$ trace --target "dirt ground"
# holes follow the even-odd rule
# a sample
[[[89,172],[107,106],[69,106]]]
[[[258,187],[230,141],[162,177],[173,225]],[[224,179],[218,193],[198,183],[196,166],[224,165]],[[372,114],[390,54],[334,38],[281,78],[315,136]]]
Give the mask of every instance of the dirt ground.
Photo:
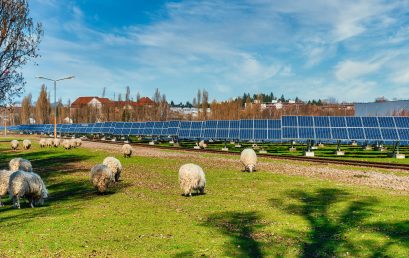
[[[382,173],[376,168],[346,169],[340,165],[328,164],[311,164],[304,162],[291,161],[285,162],[281,160],[259,161],[257,165],[257,170],[260,171],[297,176],[305,176],[355,185],[362,185],[393,190],[396,192],[409,193],[409,171],[397,170],[388,170],[388,173]],[[235,159],[231,157],[225,158],[221,155],[206,155],[200,153],[177,151],[171,151],[138,146],[134,148],[133,156],[137,156],[167,158],[190,159],[193,161],[200,161],[211,166],[230,166],[239,169],[244,169],[238,160],[239,156]],[[120,153],[121,146],[106,143],[92,142],[83,142],[83,147],[104,150]],[[407,173],[407,176],[401,175]]]

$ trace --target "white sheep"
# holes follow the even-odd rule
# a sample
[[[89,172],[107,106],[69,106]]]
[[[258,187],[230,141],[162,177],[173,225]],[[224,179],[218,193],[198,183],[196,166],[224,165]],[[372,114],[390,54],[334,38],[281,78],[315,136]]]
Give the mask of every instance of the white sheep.
[[[31,144],[32,144],[30,140],[26,139],[24,140],[23,141],[23,149],[28,150],[31,148]]]
[[[203,194],[206,183],[205,175],[201,167],[195,164],[189,163],[190,164],[185,164],[180,167],[179,172],[179,183],[184,195],[187,196],[191,196],[193,191],[198,192],[200,192],[200,194]]]
[[[48,138],[47,140],[46,138],[46,146],[50,148],[53,146],[53,139],[52,138]]]
[[[44,148],[46,145],[46,139],[42,138],[39,140],[39,142],[40,148]]]
[[[56,138],[53,140],[53,145],[54,147],[58,147],[60,144],[60,139]]]
[[[6,196],[8,192],[8,188],[10,176],[10,175],[15,172],[8,170],[0,170],[0,207],[4,206],[3,205],[1,201],[1,197],[2,197]]]
[[[43,204],[45,198],[48,198],[48,191],[43,181],[39,175],[35,173],[31,172],[18,171],[11,174],[10,177],[8,190],[10,197],[13,201],[13,207],[20,208],[20,198],[23,197],[27,198],[29,202],[31,208],[34,208],[34,205]]]
[[[16,140],[12,140],[11,143],[11,147],[14,151],[15,150],[18,148],[19,144],[20,143]]]
[[[67,150],[71,148],[72,146],[72,145],[70,141],[71,140],[65,139],[62,143],[62,144],[65,150],[66,149]]]
[[[90,180],[92,184],[100,193],[104,193],[111,184],[115,182],[115,178],[111,170],[108,166],[101,164],[99,164],[94,166],[91,170],[90,175]]]
[[[32,172],[32,166],[31,162],[25,159],[21,158],[15,158],[9,161],[9,168],[11,172],[19,171]]]
[[[199,147],[203,149],[208,147],[207,146],[207,145],[204,140],[201,140],[199,143]]]
[[[122,166],[121,162],[117,159],[113,157],[106,157],[103,161],[103,165],[105,165],[110,168],[110,169],[112,172],[115,179],[115,182],[118,182],[122,171]]]
[[[131,157],[133,151],[133,147],[132,149],[131,145],[127,144],[124,144],[122,147],[122,152],[125,158],[127,158]]]
[[[75,143],[76,147],[80,147],[82,144],[82,140],[80,138],[76,138],[78,139],[75,139]]]
[[[256,166],[257,162],[257,156],[254,150],[250,148],[246,148],[248,149],[244,149],[241,153],[240,160],[243,165],[244,165],[245,169],[244,171],[252,172],[255,171]]]

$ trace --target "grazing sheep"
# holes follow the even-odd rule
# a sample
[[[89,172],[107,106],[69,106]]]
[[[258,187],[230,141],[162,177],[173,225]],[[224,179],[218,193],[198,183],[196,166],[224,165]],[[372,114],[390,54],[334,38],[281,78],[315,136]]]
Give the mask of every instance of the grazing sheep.
[[[53,145],[54,147],[58,147],[60,144],[60,139],[57,138],[53,140]]]
[[[182,165],[179,170],[179,180],[180,186],[183,191],[184,196],[191,196],[193,191],[199,192],[203,195],[206,182],[205,175],[201,167],[197,165],[189,163],[189,164]]]
[[[40,148],[44,148],[46,145],[46,139],[42,138],[39,140]]]
[[[111,170],[108,166],[101,164],[99,164],[94,166],[91,170],[90,175],[90,180],[93,185],[100,193],[104,193],[111,184],[115,182],[115,179],[113,174]]]
[[[32,167],[31,162],[25,159],[21,158],[15,158],[11,160],[10,159],[9,166],[10,171],[15,172],[17,171],[32,172]]]
[[[208,147],[207,146],[207,145],[204,140],[201,140],[199,143],[199,147],[203,149]]]
[[[13,173],[10,177],[8,190],[9,194],[13,201],[13,208],[20,208],[20,198],[23,197],[27,198],[29,202],[31,208],[34,208],[34,205],[43,204],[45,198],[48,198],[48,191],[43,181],[39,175],[35,173],[30,173],[22,171],[18,171]]]
[[[62,143],[62,144],[65,150],[66,149],[67,150],[71,148],[72,146],[72,145],[70,141],[71,140],[65,139]]]
[[[10,176],[10,175],[15,172],[8,170],[0,170],[0,207],[4,206],[3,205],[1,201],[1,197],[2,197],[6,196],[8,192],[8,188]]]
[[[46,138],[46,146],[50,148],[52,147],[54,143],[53,144],[54,140],[52,138],[48,138],[47,140]]]
[[[110,168],[115,179],[115,182],[118,182],[120,177],[120,175],[122,171],[122,167],[121,162],[117,159],[113,157],[106,157],[103,161],[103,165],[105,165]]]
[[[78,139],[75,139],[75,143],[76,147],[80,147],[82,144],[82,140],[80,138],[76,138]]]
[[[255,171],[257,160],[257,156],[254,150],[250,148],[247,148],[242,151],[240,158],[241,163],[244,165],[245,169],[244,171],[252,172]]]
[[[18,148],[19,142],[16,140],[12,140],[11,143],[11,147],[14,151],[15,150]]]
[[[31,148],[31,141],[26,139],[24,140],[23,141],[23,149],[28,150]]]
[[[125,158],[127,158],[131,157],[133,151],[133,147],[132,149],[131,145],[127,144],[124,144],[122,147],[122,152]]]

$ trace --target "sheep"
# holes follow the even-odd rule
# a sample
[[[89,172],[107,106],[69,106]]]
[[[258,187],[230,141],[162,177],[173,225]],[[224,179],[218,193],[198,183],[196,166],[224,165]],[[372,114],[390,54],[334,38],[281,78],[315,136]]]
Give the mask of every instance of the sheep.
[[[42,138],[39,140],[39,142],[40,148],[44,148],[46,145],[46,139]]]
[[[244,171],[252,172],[255,171],[257,160],[257,156],[254,150],[250,148],[246,148],[248,149],[244,149],[241,153],[240,160],[243,165],[244,165],[245,169]]]
[[[0,207],[4,206],[3,205],[1,201],[1,197],[2,197],[6,196],[8,192],[8,188],[10,176],[10,175],[15,172],[8,170],[0,170]]]
[[[94,166],[91,170],[90,175],[90,180],[93,186],[97,189],[99,193],[104,193],[111,184],[115,182],[115,178],[114,175],[111,170],[108,166],[101,164],[99,164]]]
[[[80,147],[82,144],[82,140],[78,138],[76,140],[75,138],[75,143],[76,147]]]
[[[23,147],[25,150],[29,150],[31,147],[31,141],[27,139],[23,140]]]
[[[18,148],[19,142],[16,140],[12,140],[11,143],[11,147],[14,151],[15,150]]]
[[[127,158],[131,157],[133,151],[133,147],[132,149],[131,145],[127,144],[124,144],[122,147],[122,152],[125,158]]]
[[[71,140],[65,139],[62,143],[62,144],[65,150],[66,149],[67,150],[71,148],[72,146],[72,145],[70,141]]]
[[[15,172],[17,171],[32,172],[32,167],[31,162],[25,159],[21,158],[15,158],[11,160],[10,159],[9,166],[10,171]]]
[[[207,145],[204,140],[201,140],[199,143],[199,147],[203,149],[207,148]]]
[[[54,147],[58,147],[60,144],[60,139],[57,139],[57,138],[53,140],[53,145]]]
[[[103,163],[101,164],[105,165],[110,168],[115,179],[115,182],[118,182],[120,177],[120,175],[122,171],[122,167],[121,162],[117,159],[113,157],[106,157],[103,161]]]
[[[53,144],[53,139],[52,138],[48,138],[47,140],[46,138],[46,146],[50,148],[52,147],[54,143]]]
[[[205,175],[201,167],[195,164],[189,163],[190,164],[185,164],[180,167],[179,172],[179,183],[184,195],[187,196],[192,196],[192,191],[200,192],[200,194],[203,194],[206,183]]]
[[[27,198],[29,202],[31,208],[34,208],[34,205],[44,205],[44,199],[48,197],[48,191],[43,181],[39,175],[35,173],[31,172],[18,171],[11,174],[10,176],[8,189],[10,197],[13,201],[13,208],[20,208],[20,198],[23,197]]]

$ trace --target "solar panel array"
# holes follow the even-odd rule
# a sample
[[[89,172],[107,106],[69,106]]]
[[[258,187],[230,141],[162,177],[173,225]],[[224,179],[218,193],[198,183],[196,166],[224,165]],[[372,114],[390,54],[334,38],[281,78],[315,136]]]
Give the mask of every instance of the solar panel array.
[[[184,139],[210,139],[252,141],[276,141],[299,140],[319,140],[324,141],[328,140],[357,141],[394,141],[409,142],[409,117],[353,117],[331,116],[284,116],[280,119],[270,120],[264,119],[256,120],[252,119],[242,120],[219,120],[199,121],[123,122],[114,122],[71,124],[57,124],[57,132],[65,134],[104,134],[118,136],[151,136],[155,137],[168,136]],[[42,125],[22,125],[11,128],[20,131],[30,133],[42,133],[49,134],[53,133],[54,127],[51,123]]]

